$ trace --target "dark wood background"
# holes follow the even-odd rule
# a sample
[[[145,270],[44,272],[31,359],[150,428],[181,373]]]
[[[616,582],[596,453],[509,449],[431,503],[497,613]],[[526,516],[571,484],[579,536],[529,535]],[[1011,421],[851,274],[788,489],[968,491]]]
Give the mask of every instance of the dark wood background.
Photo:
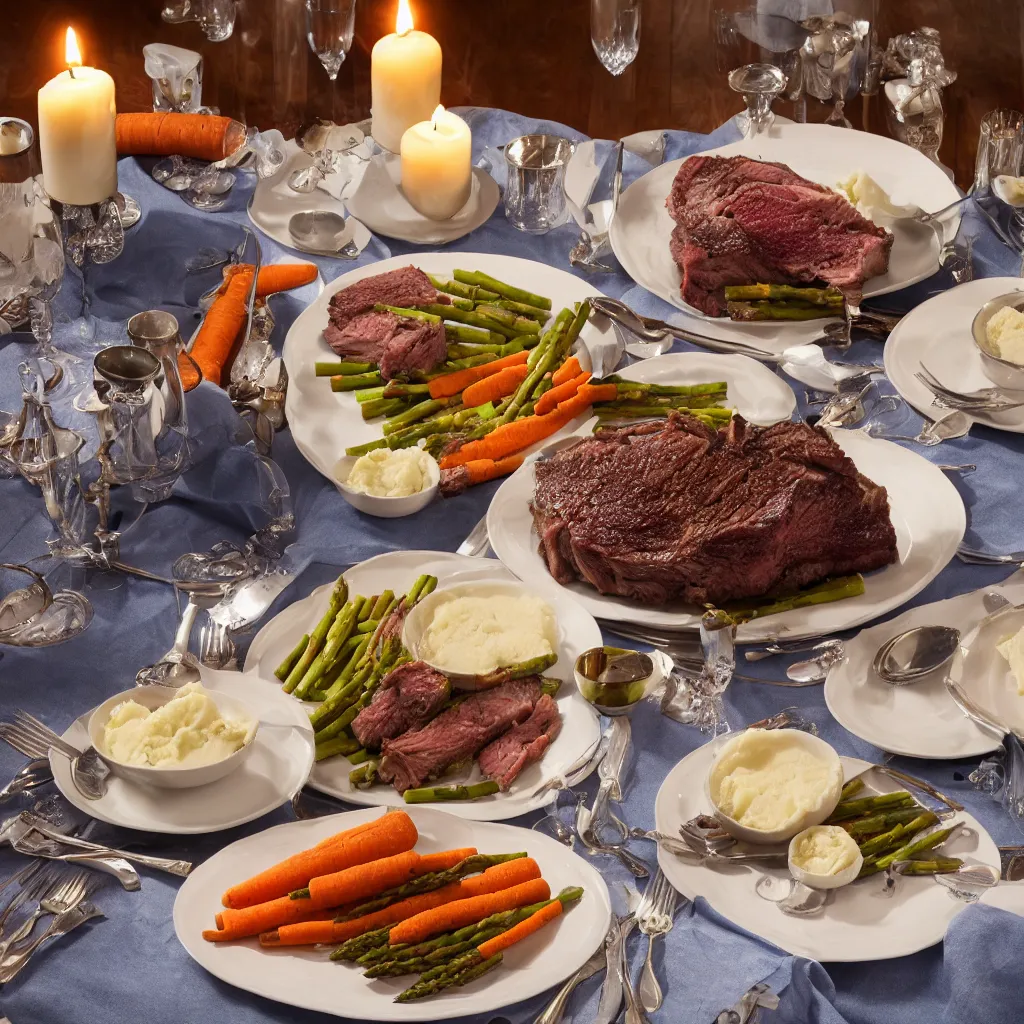
[[[443,102],[450,106],[473,103],[561,121],[593,136],[615,137],[646,128],[713,129],[742,106],[717,67],[711,24],[715,0],[644,0],[640,53],[631,68],[615,79],[599,65],[589,43],[589,0],[412,0],[417,26],[437,36],[444,50]],[[355,42],[337,81],[332,84],[305,42],[303,0],[243,0],[234,35],[226,43],[208,43],[196,24],[168,25],[160,20],[161,0],[6,0],[0,35],[0,114],[24,117],[35,124],[36,89],[63,66],[64,29],[71,23],[78,31],[86,62],[109,71],[116,80],[118,109],[125,111],[149,109],[151,98],[140,49],[148,42],[162,41],[200,50],[204,57],[204,101],[253,125],[290,130],[309,116],[328,116],[343,122],[369,114],[369,52],[375,40],[393,28],[396,0],[359,0]],[[941,32],[947,63],[958,72],[958,79],[947,91],[946,131],[941,156],[963,186],[972,180],[979,119],[995,106],[1024,106],[1024,0],[879,0],[878,39],[928,24]],[[877,100],[856,100],[847,111],[856,126],[885,133],[884,117]],[[823,120],[826,111],[811,109],[808,119]]]

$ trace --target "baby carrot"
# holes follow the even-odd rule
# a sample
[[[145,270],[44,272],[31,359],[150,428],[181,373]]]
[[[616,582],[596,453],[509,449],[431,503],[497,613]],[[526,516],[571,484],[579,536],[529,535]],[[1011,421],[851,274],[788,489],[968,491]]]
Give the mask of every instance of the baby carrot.
[[[457,395],[472,384],[508,367],[526,363],[529,353],[525,350],[478,366],[471,367],[435,378],[429,382],[429,391],[431,398],[436,399]]]
[[[577,357],[571,355],[552,375],[552,384],[557,387],[578,376],[583,372]]]
[[[529,373],[529,369],[524,362],[513,366],[507,367],[472,384],[463,391],[462,400],[465,408],[474,408],[488,402],[493,402],[513,393]]]
[[[419,943],[439,932],[451,931],[479,921],[492,914],[547,900],[550,896],[549,886],[543,879],[537,878],[494,893],[481,895],[473,898],[455,901],[438,908],[421,913],[398,924],[390,931],[388,940],[390,945]]]
[[[535,404],[533,412],[537,415],[542,415],[555,409],[560,403],[573,397],[582,385],[588,382],[591,376],[590,372],[585,372],[545,392]]]
[[[252,279],[252,272],[247,273],[236,273],[230,278],[225,292],[216,299],[208,310],[191,349],[191,355],[206,379],[220,386],[222,372],[231,355],[236,340],[245,323],[247,316],[247,300]]]
[[[333,916],[334,912],[322,908],[313,908],[308,900],[294,900],[286,895],[276,899],[238,910],[226,909],[215,915],[216,929],[202,931],[203,937],[208,941],[226,941],[258,935],[262,932],[287,924],[309,921],[323,920],[325,915]]]
[[[483,959],[487,959],[501,952],[537,931],[549,922],[560,916],[563,910],[563,905],[561,901],[556,899],[507,931],[477,946],[477,951]]]
[[[310,849],[303,851],[228,889],[221,898],[226,908],[239,909],[263,903],[302,887],[312,878],[379,858],[390,856],[412,849],[418,838],[416,827],[406,812],[400,811],[388,813],[364,824],[332,836]]]
[[[263,297],[273,293],[284,291],[300,287],[310,283],[316,279],[318,269],[316,265],[309,263],[297,264],[274,264],[265,266],[260,269],[257,279],[256,293],[257,297]]]
[[[457,451],[443,458],[440,463],[442,470],[462,465],[471,461],[486,459],[498,460],[524,449],[560,430],[568,420],[557,410],[544,416],[533,415],[514,420],[497,428],[481,440],[467,442]]]
[[[524,460],[524,455],[520,453],[497,460],[477,460],[466,463],[464,468],[468,471],[470,485],[474,485],[512,473],[521,466]]]

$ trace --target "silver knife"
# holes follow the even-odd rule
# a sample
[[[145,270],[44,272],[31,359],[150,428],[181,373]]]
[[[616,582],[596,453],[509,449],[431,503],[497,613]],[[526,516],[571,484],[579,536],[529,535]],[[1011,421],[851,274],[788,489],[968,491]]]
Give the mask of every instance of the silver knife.
[[[613,217],[617,212],[622,184],[624,143],[620,140],[617,144],[616,166],[613,179],[612,202],[612,213]]]
[[[565,983],[545,1009],[535,1020],[533,1024],[560,1024],[568,1000],[575,989],[581,982],[591,977],[605,966],[605,954],[603,946],[597,950],[586,963],[573,974]]]
[[[622,800],[620,775],[629,749],[631,733],[629,718],[625,716],[619,716],[612,719],[608,749],[598,768],[598,772],[601,782],[591,810],[587,831],[597,837],[600,826],[607,818],[609,800]]]
[[[489,546],[489,538],[487,528],[487,518],[486,513],[478,522],[457,549],[457,554],[471,556],[485,556]]]
[[[614,921],[606,939],[604,951],[607,972],[602,990],[594,1024],[611,1024],[617,1019],[623,1000],[623,967],[624,959],[623,952],[625,941],[635,924],[634,916],[630,914]]]

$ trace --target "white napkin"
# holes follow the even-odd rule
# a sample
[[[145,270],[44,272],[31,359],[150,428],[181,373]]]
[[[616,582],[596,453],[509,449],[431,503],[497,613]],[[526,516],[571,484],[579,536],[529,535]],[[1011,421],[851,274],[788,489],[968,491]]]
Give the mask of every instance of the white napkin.
[[[360,186],[363,176],[372,163],[372,142],[366,140],[340,155],[337,162],[337,169],[325,177],[318,187],[340,201],[352,196]]]
[[[784,360],[780,367],[786,374],[816,390],[836,392],[838,381],[855,375],[860,371],[830,363],[826,358],[820,346],[811,344],[788,347],[783,354]]]
[[[590,371],[596,379],[612,374],[621,359],[625,348],[625,344],[618,328],[613,325],[613,330],[600,334],[589,332],[578,340],[575,347],[577,352],[585,351],[590,358]]]

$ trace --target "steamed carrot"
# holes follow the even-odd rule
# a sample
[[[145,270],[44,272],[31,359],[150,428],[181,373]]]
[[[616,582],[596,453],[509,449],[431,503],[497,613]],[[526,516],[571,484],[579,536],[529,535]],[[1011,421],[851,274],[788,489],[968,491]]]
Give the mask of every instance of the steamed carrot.
[[[512,421],[497,428],[484,438],[464,444],[459,450],[444,457],[439,464],[443,470],[473,461],[489,459],[497,461],[509,455],[516,453],[549,436],[564,426],[567,421],[557,410],[544,416],[533,415]]]
[[[191,355],[206,379],[220,386],[222,372],[230,357],[237,338],[247,319],[247,302],[252,280],[252,270],[232,275],[224,293],[216,298],[208,310],[191,349]]]
[[[550,888],[543,879],[538,878],[493,893],[456,901],[422,913],[397,924],[389,933],[388,942],[392,945],[418,943],[437,933],[455,930],[466,925],[475,923],[492,914],[544,901],[550,898]]]
[[[523,463],[525,456],[520,453],[497,460],[476,460],[466,463],[463,468],[467,470],[470,485],[475,485],[510,474],[519,468]]]
[[[256,292],[258,298],[275,293],[300,287],[310,283],[316,279],[318,269],[316,265],[309,263],[297,264],[275,264],[262,267],[258,273]]]
[[[578,376],[583,372],[578,359],[576,356],[570,356],[552,375],[551,380],[553,385],[557,387]]]
[[[237,910],[225,909],[215,915],[216,929],[202,931],[203,938],[209,941],[227,941],[254,936],[282,925],[323,919],[326,913],[333,916],[334,912],[321,907],[313,908],[308,900],[294,900],[287,896],[279,898]]]
[[[324,908],[374,896],[386,889],[400,885],[421,875],[449,868],[477,852],[473,847],[422,856],[413,851],[409,851],[310,879],[308,887],[313,908]]]
[[[329,837],[310,849],[303,851],[228,889],[222,896],[223,906],[236,910],[273,900],[307,884],[311,878],[412,849],[418,838],[416,827],[407,813],[398,811],[387,813],[376,819]]]
[[[487,868],[483,873],[463,879],[431,892],[412,896],[383,909],[350,921],[343,922],[319,920],[284,925],[273,931],[261,934],[260,941],[263,945],[300,945],[324,942],[341,942],[364,933],[398,923],[424,911],[436,908],[459,899],[464,899],[495,892],[540,877],[539,865],[531,858],[520,858]]]
[[[187,393],[197,387],[202,380],[202,374],[198,367],[187,352],[179,351],[177,359],[180,379],[182,384],[183,391]]]
[[[433,379],[429,383],[430,398],[436,399],[455,396],[474,383],[511,366],[526,363],[530,352],[525,350],[478,366],[456,371]]]
[[[557,407],[556,414],[562,417],[566,422],[583,413],[595,402],[606,401],[612,401],[617,398],[618,392],[614,384],[597,385],[586,383],[581,385],[575,395],[568,399],[561,401]]]
[[[465,408],[475,408],[488,402],[493,402],[513,393],[528,375],[530,371],[524,361],[513,366],[507,367],[472,384],[463,390],[462,399]]]
[[[537,911],[525,920],[493,938],[482,943],[477,947],[477,951],[483,959],[487,959],[501,952],[537,931],[549,922],[560,916],[563,910],[563,903],[558,899]]]
[[[560,403],[573,397],[582,385],[588,382],[591,376],[590,372],[584,372],[556,386],[545,392],[535,404],[533,412],[537,415],[543,415],[555,409]]]
[[[142,155],[167,156],[177,154],[198,159],[216,161],[231,155],[227,140],[231,117],[165,112],[117,113],[115,127],[117,153],[124,155]]]

